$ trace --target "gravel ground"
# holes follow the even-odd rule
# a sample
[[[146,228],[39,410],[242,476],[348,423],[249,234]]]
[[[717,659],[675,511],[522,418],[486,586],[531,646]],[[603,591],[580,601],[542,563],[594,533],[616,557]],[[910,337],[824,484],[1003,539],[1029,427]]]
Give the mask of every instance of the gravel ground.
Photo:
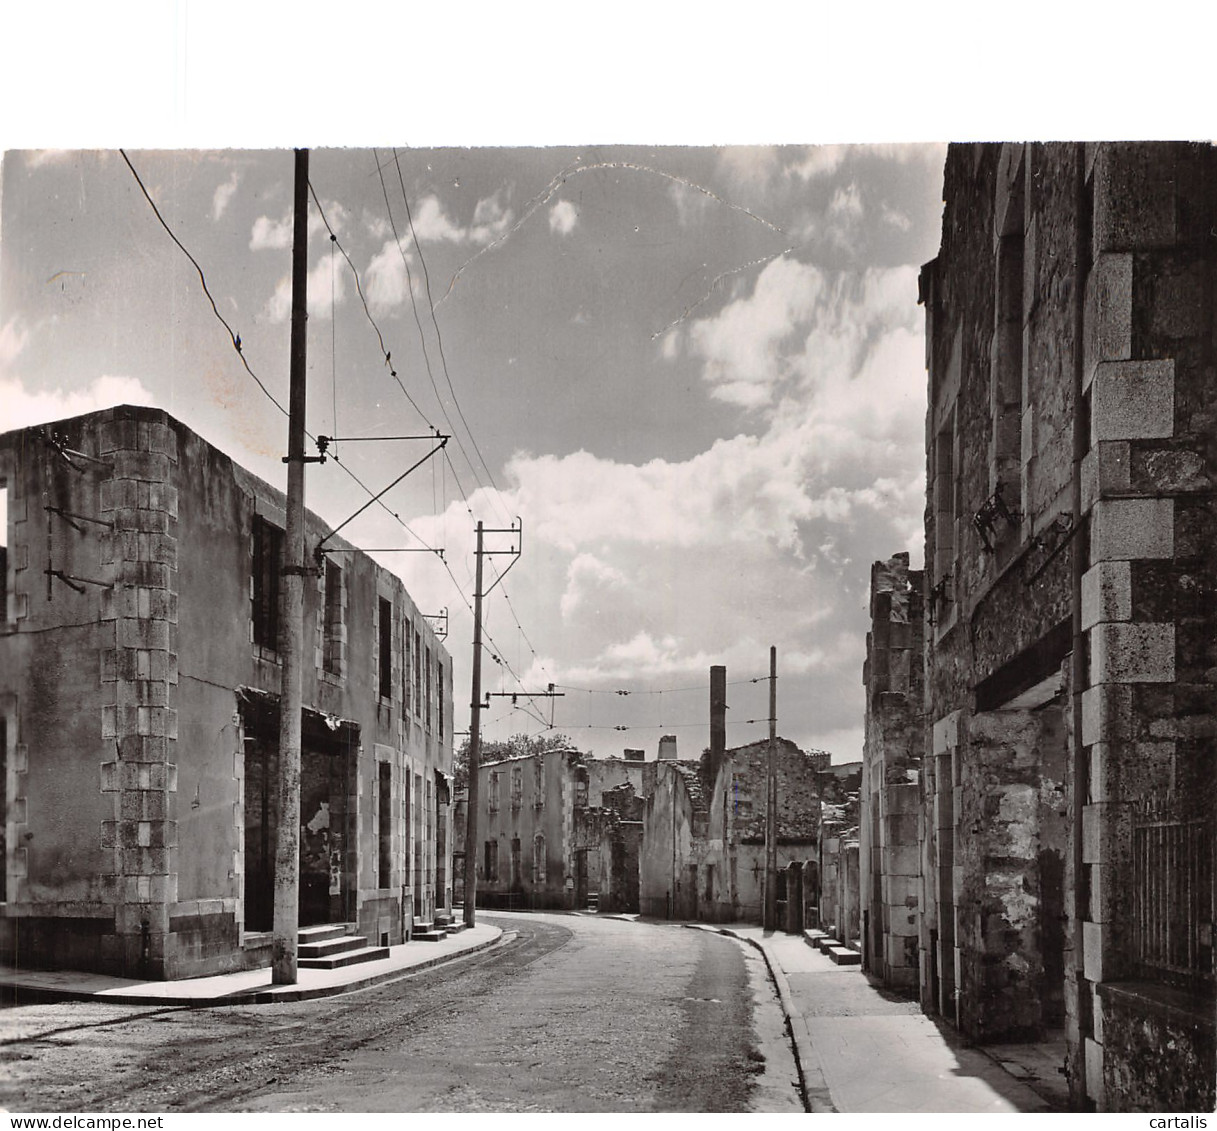
[[[124,1007],[91,1002],[14,1006],[0,1012],[0,1105],[10,1111],[712,1111],[802,1111],[782,1018],[759,956],[733,939],[669,926],[578,915],[485,916],[509,933],[496,949],[356,993],[299,1003],[200,1009]]]

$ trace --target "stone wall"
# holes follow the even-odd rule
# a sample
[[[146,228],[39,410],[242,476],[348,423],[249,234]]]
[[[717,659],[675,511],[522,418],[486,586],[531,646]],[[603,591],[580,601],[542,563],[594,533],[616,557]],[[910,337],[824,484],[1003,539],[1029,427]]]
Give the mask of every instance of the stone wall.
[[[1187,842],[1192,859],[1212,858],[1216,574],[1213,481],[1217,477],[1212,230],[1217,209],[1217,163],[1208,145],[1106,144],[952,145],[945,168],[943,247],[922,273],[930,392],[926,440],[927,745],[921,785],[921,1000],[981,1039],[995,1039],[1065,1026],[1071,1091],[1078,1106],[1168,1108],[1180,1091],[1174,1084],[1153,1085],[1141,1062],[1151,999],[1182,987],[1212,1008],[1212,867],[1178,870],[1156,846]],[[1194,1027],[1185,1039],[1212,1078],[1211,1040]],[[1112,1025],[1106,1015],[1117,996],[1124,1014],[1145,1010],[1142,1022]],[[1157,924],[1173,919],[1175,944],[1155,943]],[[1105,993],[1135,981],[1152,987],[1136,996]]]

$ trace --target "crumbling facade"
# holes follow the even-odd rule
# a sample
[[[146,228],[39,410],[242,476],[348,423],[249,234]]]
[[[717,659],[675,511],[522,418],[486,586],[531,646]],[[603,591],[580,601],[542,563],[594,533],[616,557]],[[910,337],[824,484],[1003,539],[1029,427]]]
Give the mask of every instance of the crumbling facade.
[[[915,990],[918,984],[921,877],[918,824],[923,741],[922,709],[924,664],[922,572],[909,569],[907,552],[872,565],[870,591],[871,626],[863,675],[866,692],[865,732],[860,795],[859,840],[861,947],[863,968],[893,989]]]
[[[280,673],[278,625],[285,498],[161,410],[125,406],[0,436],[0,487],[7,501],[0,652],[0,771],[4,866],[0,896],[0,954],[6,962],[85,969],[150,978],[177,978],[266,965],[270,962]],[[323,561],[305,585],[306,645],[313,646],[303,674],[300,924],[347,923],[378,945],[407,940],[415,922],[450,910],[451,665],[448,654],[399,579],[344,542],[330,538]],[[330,527],[309,514],[305,545],[316,548]]]
[[[762,919],[766,861],[765,840],[768,740],[726,750],[718,761],[710,748],[700,759],[648,762],[644,793],[641,904],[644,914],[723,922]],[[816,861],[822,797],[835,797],[841,781],[829,768],[829,753],[804,751],[788,740],[778,738],[775,745],[778,808],[776,834],[779,884],[783,884],[790,863]]]
[[[617,910],[637,910],[637,885],[626,880],[626,860],[637,860],[637,809],[628,799],[643,785],[644,763],[634,759],[596,759],[575,750],[553,750],[483,763],[479,768],[479,844],[477,850],[477,904],[491,908],[582,909],[598,898],[603,885],[609,883],[615,903],[630,902]]]
[[[929,393],[927,432],[925,748],[922,769],[920,983],[923,1004],[980,1041],[1065,1032],[1070,1089],[1077,1104],[1105,1110],[1211,1110],[1214,1103],[1213,843],[1217,660],[1217,527],[1213,491],[1217,470],[1217,371],[1213,357],[1217,160],[1210,146],[1175,144],[952,145],[945,168],[942,250],[922,272]]]

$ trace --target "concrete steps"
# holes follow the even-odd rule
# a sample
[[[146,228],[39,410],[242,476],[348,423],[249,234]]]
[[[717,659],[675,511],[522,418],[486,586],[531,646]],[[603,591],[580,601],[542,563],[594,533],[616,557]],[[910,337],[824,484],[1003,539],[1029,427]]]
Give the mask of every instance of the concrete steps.
[[[857,966],[861,964],[861,954],[847,947],[838,945],[839,946],[830,946],[824,951],[834,964],[845,966]]]
[[[413,922],[411,941],[438,942],[447,936],[448,930],[432,921],[416,919]]]
[[[320,926],[305,928],[298,932],[298,967],[318,969],[333,969],[389,957],[389,947],[369,946],[367,937],[350,934],[350,927],[346,924],[329,924]]]

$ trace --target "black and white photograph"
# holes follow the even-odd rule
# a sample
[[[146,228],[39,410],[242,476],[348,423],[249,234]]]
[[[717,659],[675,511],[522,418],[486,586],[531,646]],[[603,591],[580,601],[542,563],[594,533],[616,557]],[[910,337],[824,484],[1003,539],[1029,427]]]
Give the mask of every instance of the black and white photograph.
[[[1217,1105],[1213,932],[1217,739],[1217,151],[1193,115],[1155,123],[1113,96],[1101,122],[1019,115],[917,117],[946,87],[940,72],[917,86],[916,37],[877,123],[835,125],[781,84],[770,125],[762,76],[732,96],[729,68],[660,74],[654,39],[633,59],[477,46],[459,75],[430,60],[402,87],[326,50],[328,11],[259,68],[265,12],[245,32],[180,0],[146,8],[148,47],[103,45],[141,66],[102,65],[84,45],[105,16],[81,6],[69,114],[26,125],[9,83],[0,186],[0,1110],[16,1113],[128,1114],[131,1128],[168,1128],[179,1113],[551,1113],[1154,1113],[1198,1129]],[[362,42],[428,50],[386,6],[354,4]],[[675,76],[741,115],[683,121],[660,93]],[[471,68],[514,80],[478,85],[473,118],[424,124],[450,88],[472,99]],[[267,105],[242,126],[233,111],[293,94],[328,106],[323,126]],[[813,59],[866,21],[800,18]],[[545,94],[571,116],[503,128]],[[595,83],[632,85],[644,108],[628,112]],[[222,121],[194,116],[227,83]],[[85,76],[114,71],[94,110]]]

